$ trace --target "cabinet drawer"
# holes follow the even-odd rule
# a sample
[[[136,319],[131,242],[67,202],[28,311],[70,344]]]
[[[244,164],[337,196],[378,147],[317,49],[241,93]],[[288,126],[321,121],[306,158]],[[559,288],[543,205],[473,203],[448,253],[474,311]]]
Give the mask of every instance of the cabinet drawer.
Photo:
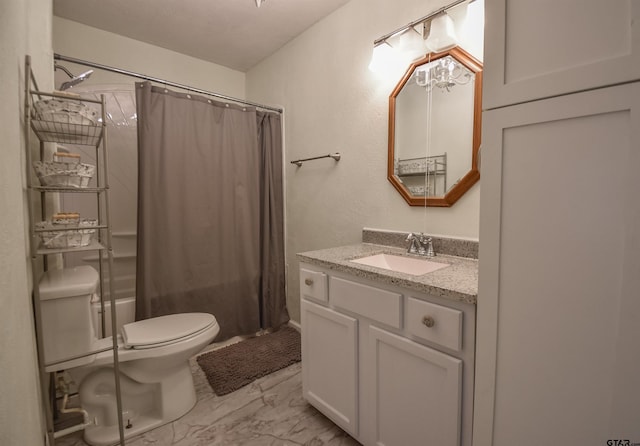
[[[303,297],[318,300],[324,302],[328,302],[327,283],[327,277],[325,273],[310,270],[302,268],[300,270],[300,292]]]
[[[432,303],[409,297],[406,310],[406,323],[409,334],[440,345],[455,351],[460,351],[462,347],[462,321],[463,315],[462,311],[446,307]]]
[[[397,293],[392,292],[335,277],[330,277],[330,286],[331,304],[339,308],[356,313],[365,317],[388,325],[397,328],[401,328],[402,304],[402,295]]]

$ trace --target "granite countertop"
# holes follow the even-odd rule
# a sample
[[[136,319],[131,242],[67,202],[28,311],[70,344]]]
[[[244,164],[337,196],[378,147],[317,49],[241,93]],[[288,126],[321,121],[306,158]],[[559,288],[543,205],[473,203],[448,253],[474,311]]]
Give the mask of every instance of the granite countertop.
[[[439,255],[428,260],[440,263],[446,263],[451,266],[422,275],[417,276],[351,262],[349,260],[382,253],[422,258],[417,256],[407,254],[406,249],[368,243],[358,244],[301,253],[297,254],[298,260],[311,264],[351,274],[358,277],[382,283],[406,288],[452,300],[475,304],[477,300],[478,272],[478,261],[475,259],[445,255]]]

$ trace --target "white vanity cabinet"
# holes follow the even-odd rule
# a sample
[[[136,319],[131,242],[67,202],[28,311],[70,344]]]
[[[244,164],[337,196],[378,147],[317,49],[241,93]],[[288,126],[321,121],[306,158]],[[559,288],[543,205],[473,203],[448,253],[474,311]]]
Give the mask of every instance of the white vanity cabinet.
[[[301,262],[300,277],[301,301],[303,392],[305,399],[361,443],[368,446],[470,446],[473,384],[475,313],[474,305],[448,300],[401,288],[382,284]]]

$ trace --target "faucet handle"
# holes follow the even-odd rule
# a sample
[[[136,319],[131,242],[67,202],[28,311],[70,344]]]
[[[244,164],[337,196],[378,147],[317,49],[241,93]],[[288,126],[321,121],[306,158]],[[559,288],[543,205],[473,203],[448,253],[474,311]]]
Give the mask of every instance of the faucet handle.
[[[435,255],[435,253],[433,247],[432,238],[430,237],[426,240],[427,244],[426,253],[425,255],[428,257],[434,257]]]
[[[406,241],[410,242],[407,251],[409,253],[414,254],[418,253],[418,239],[414,233],[409,233],[406,239]]]

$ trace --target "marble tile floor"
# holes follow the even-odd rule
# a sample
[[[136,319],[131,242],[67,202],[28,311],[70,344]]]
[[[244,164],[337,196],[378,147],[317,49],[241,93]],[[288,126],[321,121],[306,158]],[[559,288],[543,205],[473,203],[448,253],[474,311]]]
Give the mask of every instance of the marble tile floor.
[[[235,392],[221,397],[216,395],[208,384],[205,376],[193,357],[191,362],[198,402],[188,414],[173,422],[125,441],[127,446],[285,446],[355,446],[359,444],[305,401],[302,396],[301,367],[298,363],[259,379]],[[81,431],[55,440],[56,446],[85,446]]]

